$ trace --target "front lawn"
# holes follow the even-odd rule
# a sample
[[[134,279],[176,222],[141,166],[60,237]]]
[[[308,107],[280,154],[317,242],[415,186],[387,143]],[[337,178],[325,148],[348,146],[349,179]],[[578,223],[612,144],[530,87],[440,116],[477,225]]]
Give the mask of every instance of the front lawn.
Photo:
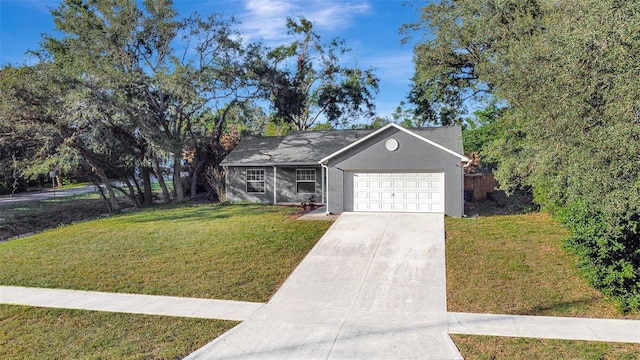
[[[0,208],[0,242],[29,233],[37,232],[78,222],[98,218],[102,215],[108,213],[108,209],[104,200],[100,199],[98,194],[92,193],[55,198],[46,200],[27,201],[9,204],[3,204]]]
[[[218,206],[214,205],[183,205],[157,208],[62,227],[29,237],[0,244],[0,284],[11,285],[226,299],[265,302],[269,298],[331,225],[329,221],[297,221],[290,216],[298,209],[257,205]],[[175,359],[194,351],[234,326],[235,322],[53,309],[44,309],[0,304],[0,358],[66,358]]]
[[[615,303],[604,299],[601,293],[590,287],[573,266],[575,258],[564,250],[561,243],[567,232],[547,214],[541,213],[481,217],[474,219],[461,219],[447,218],[446,223],[446,245],[448,310],[454,312],[585,317],[619,318],[624,317],[616,309]],[[640,314],[626,316],[640,319]]]
[[[596,342],[566,340],[546,339],[518,338],[483,336],[451,335],[452,338],[466,360],[553,360],[564,359],[579,360],[583,359],[596,360],[635,360],[640,359],[640,344]]]
[[[48,231],[29,237],[0,244],[0,284],[22,286],[209,298],[264,302],[268,299],[330,226],[330,221],[296,221],[289,216],[297,209],[291,208],[256,205],[219,206],[213,205],[186,205],[181,206],[156,208],[77,224]]]
[[[555,316],[640,319],[640,313],[621,315],[616,309],[616,303],[607,300],[580,277],[573,265],[575,258],[564,251],[560,242],[568,233],[544,212],[531,214],[490,216],[473,219],[446,218],[446,246],[448,310],[454,312]],[[451,335],[465,359],[640,359],[640,344],[621,344],[598,342],[533,339],[481,336]]]
[[[0,284],[229,299],[266,302],[331,224],[326,222],[292,220],[291,216],[296,209],[257,205],[216,206],[212,205],[185,205],[150,209],[60,228],[30,237],[0,244]],[[534,214],[481,217],[474,219],[446,219],[448,311],[559,316],[578,316],[640,319],[640,314],[621,315],[616,310],[615,304],[604,299],[601,294],[589,287],[572,266],[574,259],[561,248],[561,240],[567,233],[546,214]],[[192,351],[231,327],[235,323],[67,310],[41,309],[3,305],[0,309],[0,350],[0,357],[17,358],[54,358],[175,358]],[[640,358],[640,345],[590,342],[453,335],[454,339],[466,359],[552,359],[559,358],[586,359]]]
[[[230,321],[178,318],[132,314],[112,313],[27,307],[0,304],[0,359],[174,359],[181,358],[191,353],[233,327],[236,323]]]

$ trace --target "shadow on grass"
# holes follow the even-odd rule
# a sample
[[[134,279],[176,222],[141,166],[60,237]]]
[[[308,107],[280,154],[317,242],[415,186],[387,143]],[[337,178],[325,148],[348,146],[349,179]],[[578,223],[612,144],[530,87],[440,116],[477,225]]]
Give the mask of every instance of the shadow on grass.
[[[596,296],[592,297],[570,301],[562,301],[551,303],[537,305],[526,309],[516,310],[512,314],[535,316],[553,316],[559,313],[572,313],[574,312],[578,314],[582,313],[591,306],[603,300]]]
[[[487,199],[465,203],[465,216],[471,217],[484,216],[482,217],[505,215],[513,215],[530,213],[539,211],[539,206],[534,203],[532,193],[528,191],[519,190],[508,196],[504,191],[496,191],[489,193]]]
[[[227,219],[235,217],[260,216],[269,213],[277,213],[283,211],[270,205],[252,204],[193,204],[187,203],[183,204],[168,205],[157,207],[144,209],[139,212],[129,214],[133,217],[127,220],[132,223],[147,223],[157,221],[186,221],[191,222],[217,220],[218,219]]]

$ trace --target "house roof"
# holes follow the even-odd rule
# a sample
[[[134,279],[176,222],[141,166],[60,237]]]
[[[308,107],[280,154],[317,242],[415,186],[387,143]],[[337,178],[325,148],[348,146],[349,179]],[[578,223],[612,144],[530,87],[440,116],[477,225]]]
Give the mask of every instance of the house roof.
[[[463,155],[458,155],[463,153],[461,131],[460,127],[437,127],[406,129],[392,123],[380,129],[374,130],[367,129],[349,130],[294,131],[283,137],[244,137],[221,164],[225,166],[262,166],[285,165],[317,165],[319,161],[327,159],[360,142],[393,126],[435,146],[466,159]]]
[[[365,137],[321,159],[320,162],[325,163],[330,159],[352,148],[374,136],[385,131],[390,128],[395,128],[431,145],[460,158],[463,162],[469,160],[466,156],[462,155],[462,151],[458,152],[429,139],[429,137],[434,137],[434,135],[444,135],[442,134],[436,134],[436,129],[449,129],[448,133],[451,146],[455,142],[455,147],[460,147],[460,150],[462,150],[462,141],[460,128],[452,127],[427,128],[411,129],[406,129],[394,123],[390,123],[385,126],[371,133]],[[456,128],[457,130],[457,136],[452,136]],[[441,143],[443,139],[439,138],[438,139]]]

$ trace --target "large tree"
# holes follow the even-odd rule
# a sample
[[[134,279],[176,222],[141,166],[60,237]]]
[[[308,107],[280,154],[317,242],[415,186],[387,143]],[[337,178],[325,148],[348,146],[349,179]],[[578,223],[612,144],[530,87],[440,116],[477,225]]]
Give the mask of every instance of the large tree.
[[[416,115],[430,122],[443,125],[462,124],[470,104],[494,101],[498,81],[495,77],[506,73],[506,61],[502,61],[503,50],[509,49],[514,40],[526,42],[525,37],[533,34],[541,28],[539,22],[544,12],[538,0],[508,1],[468,1],[444,0],[432,3],[423,8],[421,19],[415,23],[403,25],[402,29],[405,33],[412,34],[423,32],[424,36],[415,49],[415,73],[409,99],[416,107]]]
[[[426,90],[424,99],[427,105],[458,107],[466,97],[487,93],[506,108],[497,121],[502,134],[487,150],[498,163],[497,175],[503,187],[532,186],[537,202],[557,215],[573,231],[568,245],[580,255],[579,265],[589,281],[605,293],[616,298],[627,308],[640,308],[640,170],[634,157],[640,150],[640,70],[638,66],[640,50],[640,19],[637,15],[640,7],[638,1],[595,0],[550,1],[444,0],[424,7],[423,18],[412,28],[429,30],[432,36],[416,48],[416,91]]]
[[[289,44],[277,47],[270,52],[269,57],[274,66],[265,72],[265,80],[275,112],[275,120],[290,123],[296,129],[305,130],[310,128],[319,121],[332,123],[338,125],[347,123],[360,116],[372,117],[374,113],[375,107],[373,99],[378,90],[378,79],[374,74],[373,69],[362,69],[343,65],[344,57],[349,51],[343,39],[335,38],[328,43],[323,43],[320,36],[314,31],[312,22],[304,18],[297,19],[287,18],[288,34],[296,38]]]
[[[36,92],[20,91],[19,87],[2,95],[8,105],[12,103],[9,94],[33,105],[30,115],[13,105],[12,121],[27,126],[33,114],[42,122],[55,127],[63,142],[91,167],[112,195],[112,187],[107,178],[120,180],[130,195],[143,192],[145,201],[150,202],[150,174],[154,173],[164,190],[166,200],[170,200],[164,183],[163,164],[168,162],[172,166],[174,197],[179,201],[184,199],[183,174],[187,170],[194,182],[207,166],[201,161],[207,154],[199,154],[195,162],[185,162],[184,155],[192,150],[205,151],[200,144],[209,143],[208,153],[226,151],[219,143],[224,132],[227,114],[234,108],[243,108],[259,95],[260,78],[253,67],[263,66],[264,50],[260,45],[244,44],[238,33],[232,29],[233,22],[215,14],[204,18],[196,14],[180,20],[170,0],[145,0],[140,8],[133,0],[66,0],[52,12],[59,36],[44,36],[42,51],[38,52],[42,63],[29,70],[43,73],[30,78],[41,88]],[[50,96],[38,107],[37,101],[28,98],[47,93],[46,87],[51,87]],[[50,103],[61,109],[55,114],[45,108]],[[220,161],[222,156],[211,156],[211,161]],[[26,89],[31,84],[14,82]],[[143,182],[144,191],[140,190],[139,179]]]

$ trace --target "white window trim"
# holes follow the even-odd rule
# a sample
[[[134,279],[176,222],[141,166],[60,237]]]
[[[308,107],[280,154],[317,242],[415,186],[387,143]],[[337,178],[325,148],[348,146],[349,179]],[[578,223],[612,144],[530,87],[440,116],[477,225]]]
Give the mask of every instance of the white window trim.
[[[302,168],[300,169],[296,169],[296,193],[299,194],[315,194],[317,191],[317,186],[316,182],[317,180],[317,173],[316,169]],[[298,184],[301,183],[313,183],[314,188],[314,192],[299,192],[298,189]],[[313,180],[299,180],[298,175],[299,171],[312,171],[313,173]]]
[[[265,194],[266,192],[266,176],[265,169],[246,169],[245,172],[245,192],[248,194]],[[249,191],[248,187],[249,183],[261,183],[263,184],[262,188],[263,190],[262,192],[254,191]],[[248,175],[249,171],[263,172],[262,173],[262,180],[249,180],[249,176]]]

